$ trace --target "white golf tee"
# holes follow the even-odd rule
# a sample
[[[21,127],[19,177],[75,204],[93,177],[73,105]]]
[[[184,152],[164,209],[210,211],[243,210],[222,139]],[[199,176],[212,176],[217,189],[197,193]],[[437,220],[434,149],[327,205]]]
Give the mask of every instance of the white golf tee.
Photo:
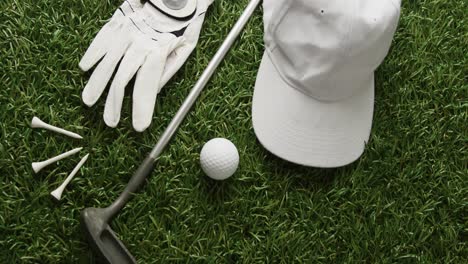
[[[41,128],[55,132],[74,138],[78,139],[82,139],[83,137],[76,133],[68,131],[64,129],[56,127],[46,123],[38,118],[39,117],[33,117],[31,124],[31,127],[34,128]]]
[[[74,149],[59,155],[49,159],[45,161],[40,162],[36,162],[32,163],[32,167],[35,173],[37,173],[44,168],[49,165],[56,162],[75,154],[82,150],[84,148],[77,148],[75,149]]]
[[[51,195],[56,199],[60,201],[61,199],[62,194],[64,190],[69,183],[77,173],[87,160],[89,156],[89,154],[85,155],[87,156],[84,156],[65,180],[57,189],[51,192]]]

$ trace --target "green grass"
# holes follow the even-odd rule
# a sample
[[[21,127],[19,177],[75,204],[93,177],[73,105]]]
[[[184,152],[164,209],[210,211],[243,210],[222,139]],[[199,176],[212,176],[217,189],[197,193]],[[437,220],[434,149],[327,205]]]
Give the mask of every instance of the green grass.
[[[325,170],[295,166],[272,156],[257,141],[251,125],[251,100],[257,71],[262,55],[262,11],[258,10],[240,39],[222,65],[165,153],[144,189],[112,224],[113,228],[141,263],[174,262],[197,263],[289,263],[293,262],[350,263],[467,263],[468,211],[468,129],[467,125],[468,23],[466,19],[467,2],[458,0],[403,0],[402,18],[391,52],[377,74],[376,109],[372,138],[363,157],[357,162],[344,168]],[[126,97],[121,123],[117,129],[107,129],[102,119],[104,100],[90,109],[81,102],[81,91],[89,77],[78,69],[78,62],[92,39],[118,5],[119,1],[66,0],[62,1],[30,0],[5,0],[0,3],[0,201],[0,263],[86,263],[94,261],[79,226],[79,212],[86,207],[107,205],[116,198],[137,166],[152,147],[246,5],[247,0],[235,1],[217,0],[209,12],[198,47],[187,63],[160,95],[152,126],[143,134],[133,132],[131,125],[131,97]],[[204,177],[198,164],[198,156],[203,143],[214,137],[228,137],[239,147],[241,166],[236,176],[225,182],[215,182]],[[37,175],[33,174],[30,163],[82,145],[92,157],[67,189],[60,204],[52,202],[49,192],[58,186],[79,160],[78,156],[58,163]],[[78,141],[28,127],[33,115],[84,135],[86,140]]]

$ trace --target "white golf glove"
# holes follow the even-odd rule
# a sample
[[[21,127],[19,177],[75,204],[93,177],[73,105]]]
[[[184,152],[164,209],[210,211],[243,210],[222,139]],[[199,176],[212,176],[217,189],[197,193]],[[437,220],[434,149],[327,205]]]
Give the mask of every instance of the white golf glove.
[[[163,0],[150,0],[143,4],[138,0],[126,0],[116,12],[111,19],[99,32],[86,52],[79,65],[83,71],[88,71],[99,62],[83,91],[82,98],[85,104],[91,106],[95,104],[105,89],[119,62],[120,64],[109,91],[104,112],[104,122],[111,127],[116,127],[119,121],[126,86],[136,73],[136,79],[133,94],[133,126],[136,131],[142,132],[151,124],[157,95],[161,89],[185,62],[196,46],[205,16],[205,12],[213,0],[189,0],[190,4],[195,5],[192,1],[196,1],[196,12],[184,19],[176,19],[166,14],[162,8],[156,8]],[[176,3],[179,0],[171,0]]]

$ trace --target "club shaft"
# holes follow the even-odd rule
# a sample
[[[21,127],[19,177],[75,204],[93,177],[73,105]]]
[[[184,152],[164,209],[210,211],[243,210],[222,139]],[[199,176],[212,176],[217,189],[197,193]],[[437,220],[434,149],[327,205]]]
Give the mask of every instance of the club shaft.
[[[169,125],[164,132],[156,145],[150,154],[149,157],[155,160],[160,156],[162,152],[176,132],[179,127],[194,104],[202,91],[236,40],[254,12],[261,0],[251,0],[251,1],[239,19],[232,29],[219,49],[212,59],[200,78],[197,82]]]
[[[152,151],[139,167],[130,180],[122,194],[110,206],[106,208],[106,221],[112,220],[131,198],[133,194],[137,191],[151,173],[158,158],[171,139],[190,110],[204,88],[226,55],[254,12],[261,0],[251,0],[249,4],[209,64],[195,85],[169,125]]]

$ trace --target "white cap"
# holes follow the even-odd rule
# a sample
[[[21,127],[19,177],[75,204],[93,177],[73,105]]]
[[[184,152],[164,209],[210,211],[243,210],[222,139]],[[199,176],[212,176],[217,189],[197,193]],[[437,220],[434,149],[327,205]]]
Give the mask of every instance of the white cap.
[[[259,71],[254,94],[252,115],[255,133],[264,147],[277,156],[294,163],[309,166],[327,168],[340,167],[351,163],[361,156],[369,139],[372,124],[374,97],[374,72],[387,55],[399,20],[401,0],[264,0],[265,45],[266,49]]]

